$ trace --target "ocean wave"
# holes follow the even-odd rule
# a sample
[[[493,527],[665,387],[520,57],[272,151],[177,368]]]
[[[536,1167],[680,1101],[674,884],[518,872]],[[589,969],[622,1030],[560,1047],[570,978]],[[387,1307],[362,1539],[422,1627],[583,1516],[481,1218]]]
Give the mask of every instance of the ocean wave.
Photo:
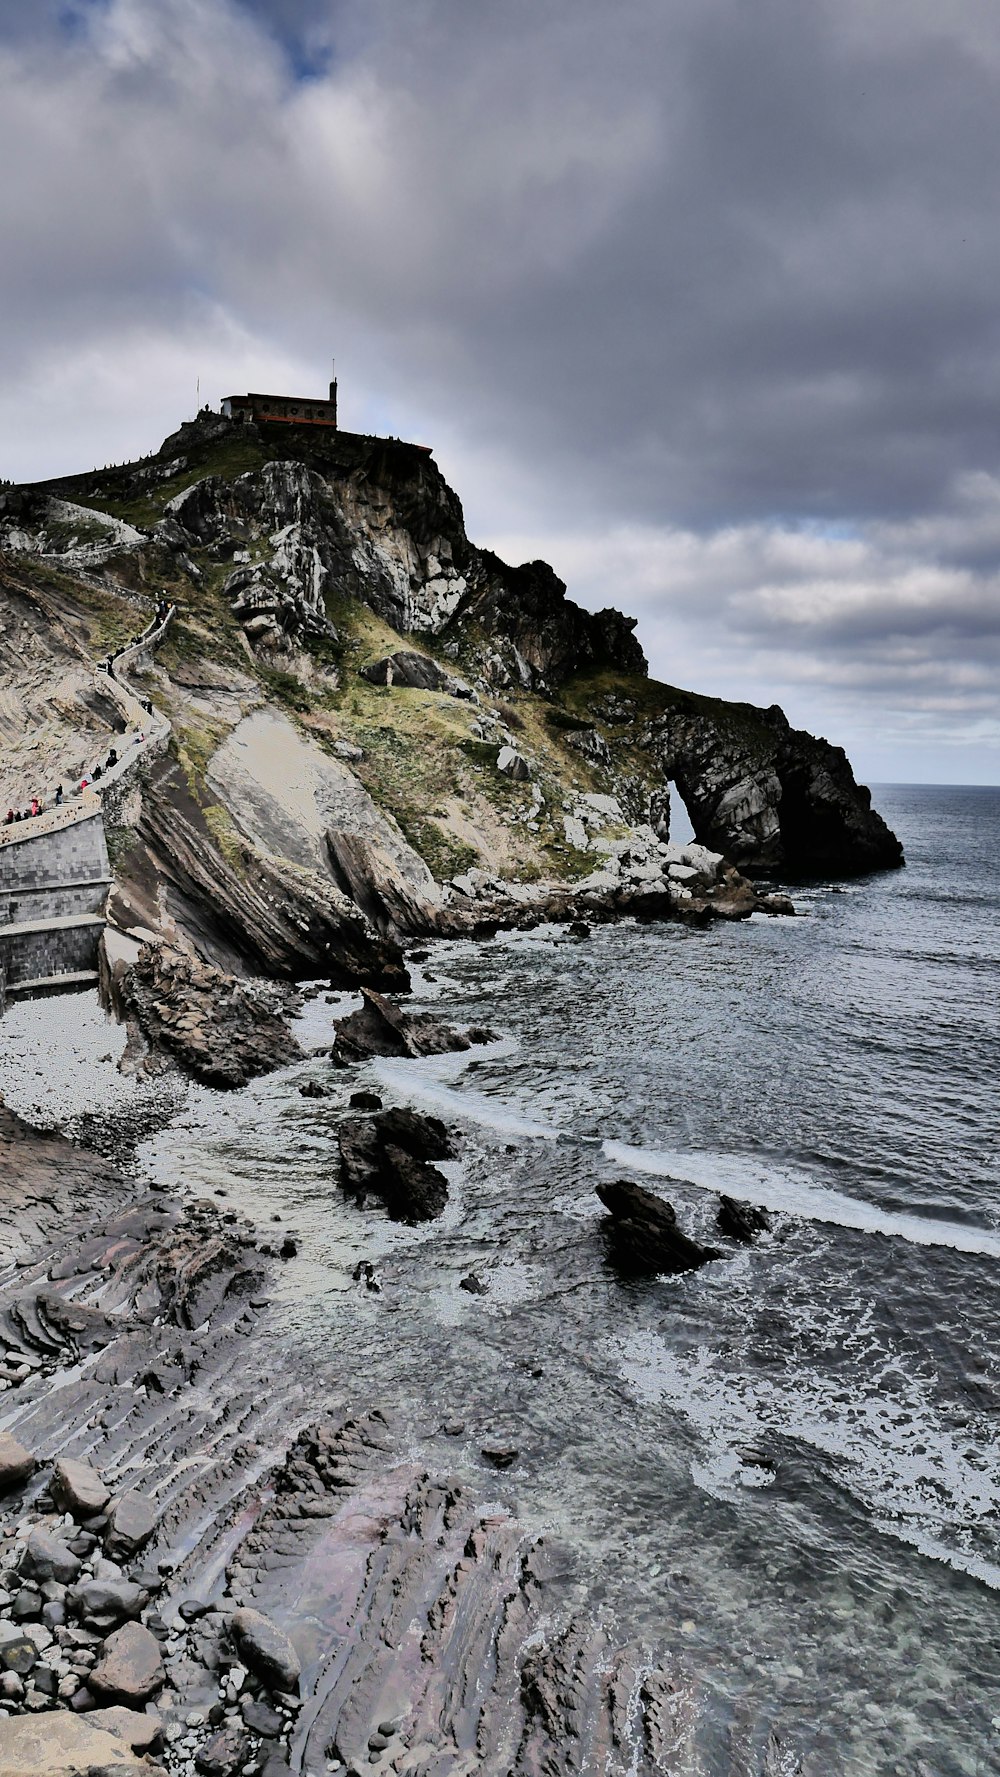
[[[771,1210],[830,1225],[907,1240],[915,1245],[938,1247],[1000,1259],[1000,1233],[962,1223],[890,1211],[748,1157],[718,1154],[648,1149],[605,1140],[602,1150],[607,1158],[636,1172],[677,1180],[703,1190],[731,1194]]]

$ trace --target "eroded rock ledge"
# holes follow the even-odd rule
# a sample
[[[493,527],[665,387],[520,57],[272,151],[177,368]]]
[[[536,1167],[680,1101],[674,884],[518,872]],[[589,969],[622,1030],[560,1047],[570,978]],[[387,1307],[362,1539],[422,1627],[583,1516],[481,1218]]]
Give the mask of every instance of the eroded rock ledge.
[[[286,1777],[286,1773],[482,1773],[484,1777],[655,1777],[679,1751],[673,1711],[683,1676],[649,1648],[624,1645],[577,1603],[570,1552],[528,1535],[496,1500],[496,1474],[477,1490],[417,1461],[383,1409],[346,1412],[334,1403],[360,1384],[307,1361],[273,1334],[256,1350],[268,1304],[267,1242],[225,1206],[142,1195],[116,1172],[60,1139],[40,1137],[6,1113],[0,1117],[0,1165],[13,1193],[12,1226],[20,1261],[0,1264],[3,1414],[20,1449],[0,1502],[0,1771],[76,1771],[170,1772],[171,1777]],[[42,1198],[47,1221],[28,1208]]]

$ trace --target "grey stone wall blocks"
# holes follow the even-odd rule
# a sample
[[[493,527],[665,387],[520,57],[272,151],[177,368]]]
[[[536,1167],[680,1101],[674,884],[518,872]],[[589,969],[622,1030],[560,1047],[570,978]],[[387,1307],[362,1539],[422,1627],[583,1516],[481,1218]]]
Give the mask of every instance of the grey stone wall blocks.
[[[96,985],[99,947],[104,928],[107,892],[112,878],[104,822],[103,793],[112,807],[120,802],[119,784],[145,758],[166,748],[171,726],[163,715],[148,713],[128,686],[102,670],[96,674],[101,691],[109,693],[141,741],[121,745],[121,758],[90,791],[24,825],[0,829],[0,1014],[14,993],[33,997],[68,986]],[[164,621],[114,661],[117,675],[151,652],[168,627],[173,608]]]

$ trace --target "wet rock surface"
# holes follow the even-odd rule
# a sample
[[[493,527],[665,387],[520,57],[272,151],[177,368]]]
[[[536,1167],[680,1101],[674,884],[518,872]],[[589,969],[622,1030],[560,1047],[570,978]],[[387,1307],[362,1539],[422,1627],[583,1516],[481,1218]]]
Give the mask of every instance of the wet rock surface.
[[[723,1256],[718,1249],[702,1245],[686,1236],[678,1226],[673,1208],[668,1202],[630,1181],[618,1181],[597,1186],[597,1193],[609,1213],[604,1226],[609,1253],[617,1267],[629,1275],[671,1274],[695,1269]]]
[[[717,1217],[717,1225],[721,1233],[746,1244],[752,1242],[760,1233],[771,1231],[772,1221],[768,1212],[763,1208],[722,1195],[720,1199]]]
[[[347,1065],[377,1056],[404,1056],[415,1057],[468,1050],[474,1042],[492,1041],[492,1033],[483,1031],[463,1032],[445,1024],[429,1015],[412,1013],[370,990],[362,989],[363,1004],[360,1010],[337,1022],[332,1058],[337,1065]]]
[[[362,1209],[370,1196],[380,1198],[392,1220],[416,1224],[440,1216],[448,1200],[447,1180],[432,1162],[452,1157],[456,1151],[454,1139],[439,1119],[406,1109],[380,1111],[371,1118],[348,1118],[339,1126],[340,1186]]]
[[[645,1650],[626,1648],[578,1609],[569,1554],[527,1534],[496,1498],[519,1459],[519,1441],[503,1428],[474,1424],[475,1404],[462,1403],[481,1456],[484,1495],[415,1459],[408,1434],[381,1408],[348,1414],[334,1405],[346,1379],[272,1336],[260,1342],[263,1237],[215,1203],[146,1197],[97,1158],[7,1120],[8,1177],[21,1176],[19,1263],[0,1263],[0,1346],[6,1354],[4,1412],[36,1465],[23,1486],[0,1497],[0,1770],[6,1777],[163,1769],[172,1777],[269,1777],[376,1769],[512,1777],[559,1773],[643,1777],[670,1768],[672,1674]],[[364,1120],[384,1148],[429,1163],[451,1145],[438,1121],[392,1110]],[[86,1463],[111,1494],[107,1506],[82,1522],[54,1510],[55,1461]],[[102,1315],[102,1341],[81,1366],[78,1327],[56,1302]],[[46,1179],[64,1208],[41,1226],[27,1201]],[[31,1548],[45,1570],[74,1571],[73,1580],[41,1579]],[[318,1399],[332,1405],[303,1424],[303,1403]],[[466,1420],[450,1416],[441,1435],[462,1437]],[[154,1504],[134,1517],[136,1494]]]

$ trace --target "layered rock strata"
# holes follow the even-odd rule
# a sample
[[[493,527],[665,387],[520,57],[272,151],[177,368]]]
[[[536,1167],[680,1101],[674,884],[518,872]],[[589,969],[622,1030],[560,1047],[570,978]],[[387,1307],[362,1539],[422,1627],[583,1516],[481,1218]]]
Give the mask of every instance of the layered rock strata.
[[[383,1409],[345,1413],[332,1404],[350,1382],[270,1336],[258,1349],[268,1292],[265,1240],[223,1206],[144,1196],[93,1157],[7,1118],[0,1128],[4,1179],[19,1181],[19,1195],[4,1194],[21,1263],[0,1263],[0,1323],[5,1417],[33,1466],[0,1502],[0,1772],[195,1772],[204,1777],[387,1770],[504,1776],[652,1777],[691,1748],[677,1708],[682,1676],[647,1648],[625,1646],[577,1605],[569,1552],[525,1534],[484,1475],[484,1495],[417,1459]],[[154,1507],[139,1547],[121,1545],[122,1503],[137,1489]],[[82,1512],[105,1486],[110,1507],[69,1523],[57,1512],[52,1483]],[[43,1223],[27,1205],[50,1184],[59,1206]]]

